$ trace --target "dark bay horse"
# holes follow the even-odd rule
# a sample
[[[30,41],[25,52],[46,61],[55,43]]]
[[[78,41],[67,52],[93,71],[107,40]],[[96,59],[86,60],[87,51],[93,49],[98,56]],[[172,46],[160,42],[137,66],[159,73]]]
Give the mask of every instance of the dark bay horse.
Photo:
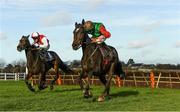
[[[79,83],[82,89],[83,89],[84,97],[87,98],[92,96],[92,94],[89,90],[90,83],[89,82],[92,75],[99,77],[100,81],[102,82],[105,87],[104,91],[103,92],[98,99],[98,101],[104,101],[105,97],[109,97],[110,84],[112,77],[112,75],[116,75],[122,78],[126,77],[125,76],[125,74],[122,68],[121,62],[119,61],[118,54],[114,47],[110,46],[108,46],[110,50],[110,54],[108,63],[104,63],[104,59],[102,53],[102,52],[99,47],[101,46],[99,45],[91,42],[91,40],[88,35],[84,30],[83,23],[84,25],[84,19],[81,24],[79,24],[75,23],[75,28],[73,32],[74,36],[72,47],[74,50],[78,50],[81,46],[82,47],[83,57],[82,55],[81,63],[82,67],[82,71],[79,77]],[[85,88],[83,87],[82,78],[85,78],[88,77],[88,80],[86,84]],[[108,76],[107,80],[106,78],[106,73]]]
[[[35,90],[31,85],[30,81],[29,81],[33,74],[34,75],[40,75],[40,79],[39,84],[38,86],[39,90],[45,89],[46,87],[45,83],[46,79],[46,75],[48,74],[48,70],[52,68],[55,70],[56,74],[50,85],[50,89],[52,90],[56,80],[59,78],[59,68],[65,72],[66,73],[72,73],[74,72],[63,63],[63,62],[56,53],[52,51],[48,51],[51,55],[53,60],[51,61],[46,62],[41,59],[39,53],[40,51],[30,44],[29,39],[29,35],[27,36],[22,36],[22,37],[19,41],[19,43],[17,47],[17,49],[20,53],[22,50],[26,50],[25,51],[27,62],[28,73],[25,79],[25,82],[27,86],[30,90],[34,92]]]

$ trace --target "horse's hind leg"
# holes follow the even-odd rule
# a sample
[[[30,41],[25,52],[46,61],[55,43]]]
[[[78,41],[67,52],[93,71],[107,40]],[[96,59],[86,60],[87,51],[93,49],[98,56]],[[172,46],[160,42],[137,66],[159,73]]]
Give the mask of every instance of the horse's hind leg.
[[[105,75],[103,73],[99,78],[101,82],[102,82],[105,87],[107,82]],[[106,90],[104,90],[103,93],[104,95],[106,92]]]
[[[59,61],[55,60],[54,68],[55,72],[55,76],[53,80],[51,81],[50,90],[53,90],[55,83],[59,77],[58,63],[58,62]]]
[[[119,78],[124,79],[125,77],[125,72],[123,71],[121,62],[120,61],[115,64],[115,69],[116,73]]]
[[[114,75],[115,66],[114,65],[116,64],[112,63],[109,71],[107,83],[106,83],[104,92],[103,93],[98,99],[98,101],[104,101],[106,96],[108,99],[109,97],[110,85],[112,77],[113,73]],[[104,78],[105,78],[105,77],[104,76]]]
[[[29,80],[32,76],[31,72],[30,74],[29,72],[25,78],[25,82],[29,90],[32,90],[30,91],[35,92],[35,90],[32,86],[30,81],[29,83],[30,80]]]
[[[50,90],[53,90],[54,88],[55,83],[59,78],[59,74],[58,73],[53,77],[55,78],[51,81]]]
[[[114,75],[115,68],[115,64],[113,62],[111,65],[110,71],[108,77],[108,81],[106,85],[106,94],[109,98],[110,85],[112,77],[113,73]]]

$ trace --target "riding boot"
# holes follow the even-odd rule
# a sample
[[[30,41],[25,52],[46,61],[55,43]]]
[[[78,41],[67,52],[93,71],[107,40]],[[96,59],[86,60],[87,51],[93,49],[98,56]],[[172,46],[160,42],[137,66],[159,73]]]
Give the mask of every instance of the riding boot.
[[[113,56],[113,53],[111,48],[105,43],[103,43],[103,47],[104,47],[107,54],[107,59],[108,57],[110,61]]]
[[[104,64],[108,64],[108,63],[110,60],[110,53],[111,51],[109,47],[104,43],[104,42],[99,45],[99,46],[101,53],[103,57]]]
[[[47,62],[48,60],[48,52],[44,50],[41,50],[40,56],[41,60]]]

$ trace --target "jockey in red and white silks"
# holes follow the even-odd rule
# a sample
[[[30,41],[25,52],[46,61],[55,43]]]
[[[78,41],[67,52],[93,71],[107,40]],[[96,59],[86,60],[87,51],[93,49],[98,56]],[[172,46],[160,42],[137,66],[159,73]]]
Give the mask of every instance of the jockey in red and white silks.
[[[49,40],[45,37],[47,36],[42,35],[37,32],[33,32],[35,33],[32,33],[31,37],[33,38],[34,42],[32,45],[36,46],[38,49],[42,49],[47,51],[50,47]]]
[[[43,35],[38,33],[39,32],[36,32],[32,33],[31,37],[33,38],[34,42],[32,45],[36,47],[36,48],[40,50],[39,54],[40,52],[40,58],[45,61],[50,61],[51,60],[51,56],[50,55],[47,51],[50,47],[49,41],[46,37],[46,36]]]

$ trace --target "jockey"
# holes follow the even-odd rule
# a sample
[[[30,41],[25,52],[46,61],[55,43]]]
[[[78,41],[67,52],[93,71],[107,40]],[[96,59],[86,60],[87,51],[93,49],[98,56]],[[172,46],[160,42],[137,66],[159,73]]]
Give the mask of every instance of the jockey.
[[[92,42],[99,43],[97,44],[103,43],[108,37],[109,39],[111,35],[110,32],[107,31],[105,27],[102,23],[98,23],[89,21],[86,21],[84,24],[85,32],[92,35],[92,39],[91,37]]]
[[[83,26],[85,30],[85,32],[92,35],[91,40],[93,43],[97,43],[99,45],[103,47],[100,47],[100,50],[104,58],[108,56],[106,55],[110,55],[111,52],[109,51],[111,51],[109,47],[105,44],[105,41],[108,37],[109,39],[111,35],[109,31],[107,31],[105,27],[102,23],[98,23],[90,21],[86,21]],[[107,50],[102,49],[104,48]]]
[[[34,34],[33,32],[31,36],[34,41],[34,43],[32,45],[36,47],[36,48],[40,50],[40,55],[41,59],[44,59],[42,60],[48,61],[48,55],[47,51],[50,47],[49,40],[45,37],[47,36],[41,35],[37,32],[34,32]]]

